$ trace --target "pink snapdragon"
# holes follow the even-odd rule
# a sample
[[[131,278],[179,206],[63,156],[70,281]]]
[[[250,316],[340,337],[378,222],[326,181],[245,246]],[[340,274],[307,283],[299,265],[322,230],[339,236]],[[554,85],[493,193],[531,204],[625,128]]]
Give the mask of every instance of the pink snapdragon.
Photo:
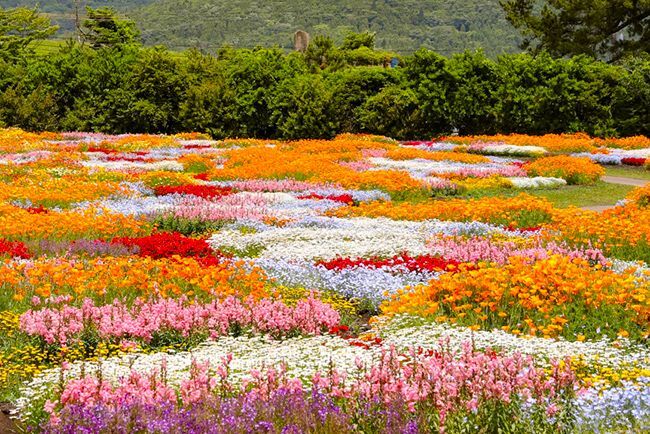
[[[300,181],[289,179],[276,180],[264,179],[257,179],[253,180],[245,180],[235,181],[229,184],[235,190],[251,192],[300,192],[309,190],[339,188],[337,185],[331,184],[315,183]]]
[[[80,308],[67,305],[59,308],[46,307],[40,310],[29,310],[20,317],[21,330],[29,335],[39,337],[49,344],[65,345],[71,341],[78,340],[86,331],[95,331],[102,339],[130,342],[134,339],[149,343],[156,333],[167,332],[180,333],[184,338],[196,334],[208,334],[213,338],[225,335],[235,325],[255,331],[279,336],[296,331],[309,334],[319,334],[337,325],[341,319],[338,312],[329,305],[313,297],[300,301],[294,306],[288,306],[280,301],[265,299],[257,301],[251,298],[242,301],[232,296],[222,301],[215,300],[207,304],[192,302],[185,297],[178,299],[161,299],[150,301],[137,300],[131,308],[116,299],[112,304],[98,306],[90,299],[85,299]]]
[[[517,397],[524,399],[534,399],[539,402],[557,395],[560,390],[573,387],[575,377],[568,363],[561,365],[555,362],[552,374],[548,377],[542,370],[535,367],[531,357],[524,357],[519,354],[505,357],[490,351],[486,352],[475,352],[467,342],[459,354],[448,351],[418,351],[412,348],[407,357],[403,357],[393,348],[383,350],[379,363],[369,367],[357,380],[346,383],[346,376],[340,373],[331,373],[326,376],[317,375],[314,380],[336,397],[351,399],[361,398],[369,400],[379,397],[387,404],[391,402],[406,402],[410,409],[414,409],[417,402],[426,401],[433,403],[438,410],[443,424],[446,415],[459,407],[472,411],[485,401],[499,401],[507,404]]]
[[[375,166],[368,161],[362,160],[360,161],[341,161],[338,163],[340,166],[348,168],[355,171],[359,172],[368,171]]]
[[[546,259],[554,255],[563,255],[572,258],[579,258],[603,265],[608,263],[602,251],[594,247],[572,248],[564,244],[553,242],[545,243],[541,240],[536,240],[531,247],[522,247],[513,242],[507,241],[497,243],[485,237],[474,236],[469,238],[457,237],[437,237],[430,240],[427,245],[433,255],[442,255],[448,259],[460,262],[472,262],[487,261],[502,265],[508,263],[509,259],[515,256],[527,258],[531,261]]]
[[[58,402],[48,402],[45,409],[51,416],[50,423],[58,417],[57,409],[72,405],[92,407],[98,405],[119,408],[134,402],[152,405],[174,402],[184,407],[211,400],[217,395],[246,394],[251,400],[268,401],[280,390],[307,394],[315,392],[346,401],[350,409],[364,409],[368,402],[383,405],[404,404],[412,412],[416,412],[418,403],[426,402],[429,410],[434,410],[439,417],[442,429],[449,414],[461,411],[476,412],[481,406],[492,403],[506,404],[528,402],[540,406],[551,415],[559,411],[564,393],[573,394],[577,378],[568,363],[553,362],[549,373],[535,366],[532,358],[516,354],[509,356],[500,355],[490,350],[483,352],[474,351],[469,343],[464,344],[459,352],[448,350],[442,342],[439,350],[410,349],[407,353],[398,352],[394,347],[384,349],[376,362],[367,367],[360,362],[356,363],[358,372],[351,376],[334,368],[325,373],[314,372],[310,385],[306,385],[299,379],[290,377],[285,364],[263,370],[251,370],[238,386],[229,378],[232,355],[223,358],[216,370],[212,370],[210,364],[192,361],[188,379],[181,381],[178,393],[166,381],[166,366],[145,376],[135,371],[115,384],[93,376],[72,380],[65,385]]]
[[[441,176],[445,175],[463,178],[489,178],[494,176],[509,177],[526,177],[527,173],[524,169],[516,165],[503,165],[505,166],[493,167],[465,167],[457,169],[451,172],[439,173],[432,173],[433,176]]]
[[[271,214],[269,207],[269,200],[260,194],[243,194],[238,194],[222,197],[216,200],[211,200],[193,196],[183,197],[179,203],[171,210],[171,214],[179,218],[207,220],[211,221],[247,219],[248,220],[262,220]]]

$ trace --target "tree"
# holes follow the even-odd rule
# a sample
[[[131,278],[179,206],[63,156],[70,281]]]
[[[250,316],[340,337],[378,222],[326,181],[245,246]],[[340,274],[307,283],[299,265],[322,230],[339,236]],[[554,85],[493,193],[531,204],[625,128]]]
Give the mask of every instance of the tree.
[[[29,50],[29,46],[33,41],[46,39],[57,31],[58,27],[52,25],[49,19],[39,14],[38,9],[21,8],[5,9],[0,8],[0,60],[13,61],[25,55]]]
[[[361,47],[366,47],[370,49],[375,49],[375,42],[376,34],[373,32],[366,32],[361,33],[350,32],[346,35],[341,48],[343,50],[355,50]]]
[[[584,54],[615,61],[627,54],[637,54],[641,52],[647,52],[650,47],[650,0],[546,0],[542,2],[535,0],[504,0],[500,2],[506,13],[508,21],[521,31],[525,38],[521,47],[536,52],[543,50],[557,56]]]
[[[87,8],[87,17],[83,24],[82,33],[83,40],[89,43],[93,48],[112,47],[116,47],[136,43],[140,37],[140,33],[136,26],[135,22],[129,19],[120,19],[112,8]]]

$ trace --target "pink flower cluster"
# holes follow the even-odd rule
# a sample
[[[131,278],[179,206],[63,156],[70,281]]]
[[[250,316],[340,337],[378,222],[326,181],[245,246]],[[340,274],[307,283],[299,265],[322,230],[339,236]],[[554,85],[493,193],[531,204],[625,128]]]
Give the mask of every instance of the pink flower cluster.
[[[211,221],[228,220],[248,219],[253,220],[262,220],[270,215],[269,205],[268,200],[259,194],[236,194],[222,197],[217,200],[210,200],[194,196],[185,196],[171,212],[171,214],[178,218],[194,219]]]
[[[594,248],[573,248],[554,242],[545,243],[541,240],[535,241],[534,247],[520,247],[516,243],[508,241],[497,243],[487,238],[476,236],[467,238],[466,237],[437,237],[428,241],[427,246],[433,254],[442,255],[449,260],[454,260],[460,262],[472,262],[487,261],[502,265],[508,263],[509,258],[516,256],[526,258],[534,261],[548,258],[553,255],[563,255],[573,258],[579,258],[603,265],[609,263],[601,250]]]
[[[340,316],[336,310],[312,296],[299,302],[294,306],[288,306],[279,301],[267,299],[256,301],[251,298],[242,301],[234,297],[205,304],[190,301],[186,298],[148,301],[137,300],[131,308],[116,299],[112,304],[98,306],[90,299],[85,299],[80,308],[68,305],[52,308],[48,307],[38,310],[29,310],[20,317],[20,329],[29,335],[39,337],[49,344],[65,345],[89,332],[95,332],[103,339],[117,341],[136,339],[149,342],[157,332],[174,332],[186,337],[196,334],[207,334],[213,338],[226,334],[235,326],[278,336],[294,332],[320,334],[339,324]]]
[[[358,172],[361,172],[369,170],[374,167],[373,164],[370,163],[364,160],[360,160],[362,161],[340,161],[339,164],[340,166],[345,167]]]
[[[347,402],[346,406],[364,408],[364,403],[373,403],[389,407],[392,403],[405,403],[410,411],[415,412],[417,403],[426,402],[428,408],[435,409],[443,426],[447,416],[456,411],[475,411],[483,405],[498,403],[506,404],[529,401],[542,406],[550,415],[557,412],[564,393],[573,393],[576,379],[569,363],[553,363],[550,373],[534,366],[532,359],[520,355],[502,356],[492,351],[476,352],[467,343],[458,354],[448,350],[434,351],[411,350],[406,354],[399,353],[393,348],[384,350],[378,362],[369,367],[357,360],[358,374],[351,378],[335,368],[327,372],[313,374],[311,387],[306,386],[299,380],[288,376],[285,366],[273,367],[265,371],[253,370],[240,386],[233,385],[229,379],[232,356],[224,357],[214,373],[208,364],[192,363],[189,379],[182,381],[179,394],[166,383],[166,366],[147,375],[134,372],[114,385],[97,377],[88,377],[71,380],[66,384],[57,402],[47,402],[45,408],[51,418],[49,423],[56,423],[57,410],[70,405],[92,406],[101,405],[121,407],[135,402],[153,405],[160,403],[179,403],[184,406],[211,401],[216,395],[244,393],[257,400],[267,401],[280,389],[308,394],[312,390]]]
[[[313,183],[288,179],[279,180],[259,179],[247,180],[235,181],[229,184],[234,190],[253,192],[298,192],[317,189],[323,189],[338,188],[338,186],[331,184]]]
[[[554,363],[550,377],[542,370],[535,367],[532,358],[525,358],[519,354],[506,357],[497,355],[494,351],[482,352],[473,351],[470,344],[466,343],[459,355],[449,351],[426,351],[411,349],[407,357],[403,357],[393,348],[383,351],[379,363],[367,368],[358,363],[358,368],[365,373],[346,384],[346,374],[335,371],[324,377],[317,374],[312,381],[317,387],[329,390],[333,396],[350,399],[361,398],[369,400],[379,396],[385,404],[392,401],[405,402],[412,411],[418,402],[427,401],[436,406],[443,424],[446,414],[461,406],[473,412],[486,401],[509,403],[518,397],[524,400],[535,399],[538,403],[553,398],[563,389],[573,389],[575,376],[568,363],[560,364]]]
[[[492,167],[464,167],[445,174],[437,173],[432,173],[433,176],[439,176],[446,175],[454,177],[466,178],[470,177],[475,178],[488,178],[493,176],[510,177],[526,177],[527,173],[523,168],[516,165],[506,165],[508,166]]]
[[[363,158],[382,158],[386,156],[387,152],[387,150],[383,149],[362,149],[361,153]]]

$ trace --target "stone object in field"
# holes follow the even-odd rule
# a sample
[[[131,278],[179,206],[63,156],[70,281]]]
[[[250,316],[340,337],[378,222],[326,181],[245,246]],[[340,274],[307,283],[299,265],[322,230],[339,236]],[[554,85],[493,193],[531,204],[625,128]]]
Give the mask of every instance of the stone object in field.
[[[294,33],[294,44],[295,50],[303,53],[306,51],[310,41],[310,35],[304,31],[300,30]]]

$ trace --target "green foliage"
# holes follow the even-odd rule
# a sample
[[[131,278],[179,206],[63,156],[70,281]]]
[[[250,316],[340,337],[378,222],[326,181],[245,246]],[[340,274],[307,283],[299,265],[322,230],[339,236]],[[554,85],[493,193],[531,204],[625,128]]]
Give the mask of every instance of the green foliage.
[[[192,49],[181,55],[160,47],[148,48],[108,35],[105,43],[89,45],[69,42],[46,58],[26,55],[18,59],[0,58],[0,125],[17,126],[32,130],[80,130],[116,133],[173,133],[193,130],[217,137],[302,138],[328,138],[343,132],[364,132],[404,139],[425,139],[450,133],[456,128],[461,134],[518,133],[538,134],[581,131],[600,136],[650,134],[649,98],[650,57],[627,58],[615,66],[584,56],[556,60],[549,55],[510,54],[493,60],[481,51],[469,51],[449,58],[424,48],[401,59],[398,68],[385,67],[394,54],[372,49],[373,33],[349,34],[343,46],[337,47],[332,38],[316,37],[304,54],[275,48],[237,49],[223,46],[216,57]],[[119,36],[121,21],[112,15],[109,21],[115,24]]]
[[[370,97],[377,94],[385,87],[403,80],[401,71],[377,67],[353,67],[338,71],[327,76],[328,85],[333,91],[332,105],[335,109],[334,114],[340,132],[354,132],[362,129],[360,114],[364,111],[362,107]]]
[[[53,95],[42,86],[39,86],[32,91],[27,91],[20,86],[7,89],[4,93],[0,94],[0,122],[10,125],[21,125],[23,128],[36,131],[55,130],[58,124],[56,116],[56,102]]]
[[[372,50],[375,48],[376,33],[366,31],[362,33],[357,33],[351,32],[346,35],[340,49],[347,50],[355,50],[364,47],[368,48]]]
[[[495,108],[498,102],[496,95],[496,88],[500,81],[498,74],[498,65],[488,59],[482,51],[472,53],[468,52],[454,56],[447,62],[447,70],[454,80],[453,91],[450,103],[450,109],[453,114],[453,126],[458,129],[460,134],[495,133],[499,131],[496,122],[497,114]]]
[[[496,93],[497,128],[503,132],[516,132],[534,134],[557,132],[568,132],[585,131],[598,135],[609,135],[615,133],[612,103],[621,86],[620,78],[625,74],[620,68],[599,62],[585,56],[579,56],[569,59],[553,59],[547,53],[534,57],[523,55],[501,57],[498,62],[499,78],[500,83]]]
[[[506,0],[501,2],[509,22],[522,31],[526,38],[522,44],[522,48],[528,48],[535,51],[545,50],[557,56],[585,54],[595,57],[599,56],[606,59],[618,59],[627,54],[638,54],[650,50],[650,34],[647,27],[650,22],[650,0],[548,0],[544,1],[530,0]]]
[[[405,68],[409,87],[413,90],[418,101],[418,105],[421,112],[421,122],[413,126],[412,135],[427,137],[433,134],[450,134],[452,124],[450,98],[454,85],[454,76],[446,69],[447,59],[437,53],[420,48],[414,55],[407,59]]]
[[[209,221],[198,219],[179,218],[172,215],[157,216],[153,223],[156,229],[161,232],[177,232],[187,236],[194,236],[212,233],[222,228],[229,221]]]
[[[46,39],[54,34],[58,28],[52,25],[49,19],[39,13],[37,8],[32,9],[24,8],[4,9],[0,8],[0,61],[18,60],[30,50],[29,46],[34,41]]]
[[[369,133],[384,135],[400,140],[415,138],[412,134],[413,126],[421,123],[417,98],[413,90],[395,85],[385,86],[379,93],[370,97],[357,112],[362,130]]]
[[[279,137],[289,139],[333,137],[336,130],[332,121],[334,109],[331,104],[332,94],[321,75],[299,75],[283,81],[278,87],[271,105],[272,112],[271,121],[277,128]]]
[[[635,58],[631,57],[625,59],[621,66],[625,69],[625,73],[621,73],[621,84],[615,97],[614,110],[613,110],[617,126],[617,133],[628,136],[641,134],[642,135],[650,136],[650,56],[646,55],[643,57]]]
[[[135,43],[140,35],[134,21],[127,19],[120,19],[112,8],[101,8],[95,9],[88,7],[86,10],[86,18],[83,23],[82,33],[84,41],[88,42],[93,48],[114,47]]]

